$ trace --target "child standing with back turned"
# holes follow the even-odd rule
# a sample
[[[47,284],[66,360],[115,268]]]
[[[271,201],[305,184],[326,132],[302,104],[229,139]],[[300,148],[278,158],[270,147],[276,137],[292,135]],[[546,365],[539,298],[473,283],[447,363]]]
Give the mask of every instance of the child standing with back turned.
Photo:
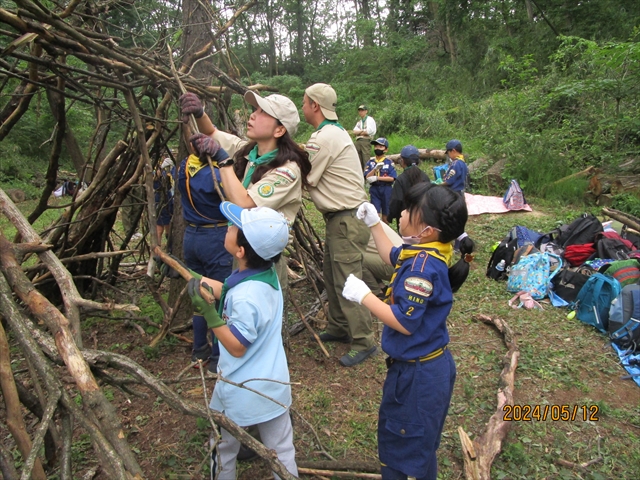
[[[437,460],[436,455],[453,390],[456,374],[455,363],[447,347],[449,340],[446,321],[452,306],[454,292],[460,287],[468,272],[469,264],[461,260],[449,270],[453,251],[452,241],[463,233],[468,215],[464,198],[447,187],[421,183],[411,188],[406,197],[406,208],[401,214],[399,228],[404,244],[395,248],[383,231],[375,208],[365,201],[359,208],[357,214],[370,228],[381,258],[395,269],[387,295],[386,303],[376,297],[363,282],[354,276],[349,276],[343,290],[343,297],[362,304],[385,324],[382,336],[382,349],[388,354],[387,363],[388,370],[379,411],[378,448],[383,480],[406,480],[410,475],[419,480],[435,480],[437,476]]]
[[[194,277],[188,284],[188,291],[195,309],[203,316],[221,344],[217,374],[236,384],[217,381],[209,408],[223,413],[241,427],[257,425],[262,441],[266,447],[275,450],[279,459],[291,474],[297,477],[292,427],[289,410],[292,401],[288,367],[281,337],[283,310],[283,296],[274,265],[288,242],[288,224],[283,215],[267,207],[243,209],[229,202],[222,202],[219,210],[230,222],[224,244],[225,249],[237,260],[239,267],[222,283],[211,279]],[[223,428],[218,450],[220,459],[219,480],[236,480],[236,459],[241,444]],[[200,294],[200,285],[211,290],[214,296],[220,299],[218,312],[215,306],[206,302]],[[263,395],[236,385],[249,381],[247,386]]]

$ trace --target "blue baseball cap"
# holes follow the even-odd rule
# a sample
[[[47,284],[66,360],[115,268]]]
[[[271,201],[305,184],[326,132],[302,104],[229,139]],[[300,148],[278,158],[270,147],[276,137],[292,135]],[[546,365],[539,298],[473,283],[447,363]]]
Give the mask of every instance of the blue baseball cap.
[[[401,151],[401,157],[407,160],[409,160],[413,163],[417,163],[419,159],[419,152],[417,148],[415,146],[411,145],[406,145],[408,146],[403,147]]]
[[[446,148],[445,146],[446,151],[452,150],[456,150],[461,153],[462,153],[462,145],[460,141],[456,139],[453,139],[448,142],[447,141]]]
[[[230,202],[226,201],[220,204],[220,209],[223,215],[238,228],[242,230],[247,240],[256,253],[262,258],[266,260],[270,260],[274,257],[282,252],[288,243],[289,235],[289,227],[286,219],[282,214],[268,207],[259,207],[248,209],[244,209]]]
[[[372,146],[373,145],[381,145],[388,149],[389,145],[389,144],[386,138],[382,137],[380,137],[375,140],[370,142]]]

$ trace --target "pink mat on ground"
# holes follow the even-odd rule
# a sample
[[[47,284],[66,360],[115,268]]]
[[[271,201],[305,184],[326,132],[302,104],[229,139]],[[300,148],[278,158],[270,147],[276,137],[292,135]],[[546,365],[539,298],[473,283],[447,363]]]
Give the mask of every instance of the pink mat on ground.
[[[505,213],[513,211],[506,208],[501,197],[474,195],[465,192],[465,199],[468,211],[468,215],[478,215],[488,213]],[[520,211],[532,211],[532,208],[528,204]]]

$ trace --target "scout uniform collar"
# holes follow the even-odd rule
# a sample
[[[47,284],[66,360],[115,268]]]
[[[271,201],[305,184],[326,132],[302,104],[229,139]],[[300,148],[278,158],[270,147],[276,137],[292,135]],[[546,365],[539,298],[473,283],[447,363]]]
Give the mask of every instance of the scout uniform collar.
[[[325,119],[317,128],[316,131],[322,130],[321,129],[325,126],[331,124],[336,126],[343,130],[344,130],[344,126],[343,128],[337,121]]]
[[[366,128],[366,124],[368,119],[368,115],[364,115],[366,116],[361,119],[361,130],[364,130]]]
[[[221,292],[218,308],[218,313],[222,315],[226,295],[230,289],[241,283],[251,280],[258,281],[268,284],[276,290],[280,290],[278,279],[274,265],[273,264],[265,269],[247,269],[242,271],[236,270],[224,281]]]
[[[245,189],[249,186],[251,182],[251,178],[255,170],[256,166],[268,163],[273,160],[277,156],[278,152],[277,148],[258,157],[258,145],[255,145],[253,149],[249,153],[248,157],[249,163],[249,168],[247,172],[243,181],[243,185]]]
[[[437,242],[429,242],[427,243],[412,245],[404,245],[397,259],[394,272],[390,280],[389,286],[385,294],[385,302],[392,304],[393,284],[399,270],[405,260],[417,257],[421,257],[423,264],[428,256],[432,256],[440,260],[449,266],[453,255],[453,246],[451,242],[447,243]]]

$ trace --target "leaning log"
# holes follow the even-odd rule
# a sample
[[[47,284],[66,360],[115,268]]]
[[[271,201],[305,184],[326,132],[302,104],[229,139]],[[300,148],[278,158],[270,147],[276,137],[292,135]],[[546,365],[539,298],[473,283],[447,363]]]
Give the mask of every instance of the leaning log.
[[[504,406],[513,404],[513,400],[515,373],[519,356],[519,350],[516,343],[515,335],[506,322],[498,317],[491,317],[484,315],[475,315],[474,319],[493,326],[502,334],[508,351],[503,358],[503,369],[500,375],[501,383],[497,396],[497,407],[496,411],[489,420],[486,431],[472,442],[462,427],[458,428],[462,445],[465,477],[469,480],[490,480],[491,476],[490,472],[492,462],[502,449],[502,445],[513,423],[504,421]]]
[[[631,228],[635,230],[640,231],[640,219],[624,212],[610,208],[603,208],[602,211],[603,214],[610,217]]]

